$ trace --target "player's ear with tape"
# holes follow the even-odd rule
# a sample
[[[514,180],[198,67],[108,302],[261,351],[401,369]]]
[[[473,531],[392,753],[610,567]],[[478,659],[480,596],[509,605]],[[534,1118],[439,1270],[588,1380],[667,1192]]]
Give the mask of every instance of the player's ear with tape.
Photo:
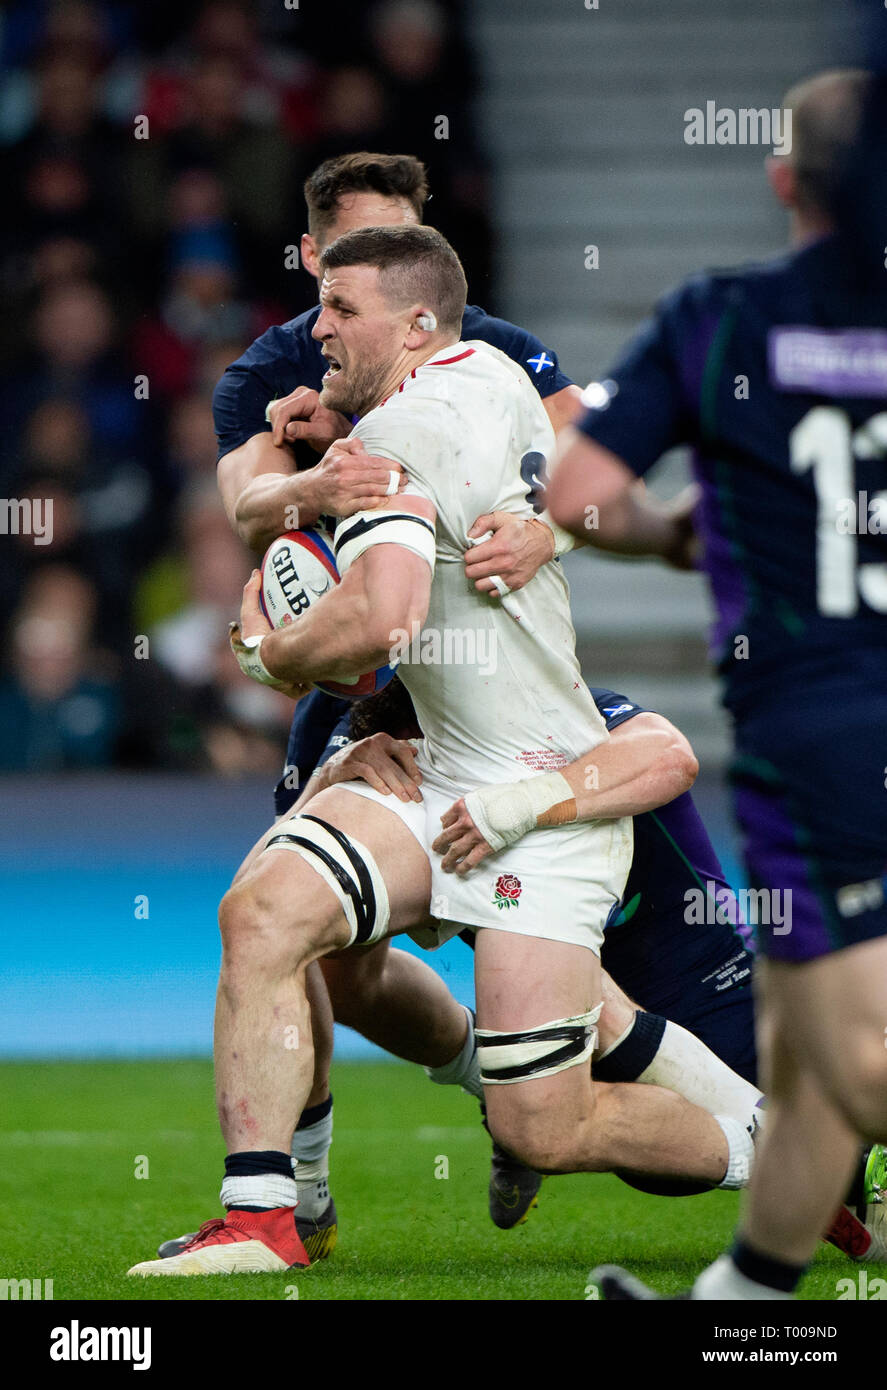
[[[433,312],[429,311],[417,315],[416,323],[419,328],[431,332],[436,331],[438,324],[436,317]]]

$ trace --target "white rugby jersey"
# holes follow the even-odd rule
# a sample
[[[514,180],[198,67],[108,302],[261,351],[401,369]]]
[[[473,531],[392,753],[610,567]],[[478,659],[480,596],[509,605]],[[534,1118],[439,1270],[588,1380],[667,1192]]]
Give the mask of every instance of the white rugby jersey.
[[[547,563],[513,599],[533,628],[525,628],[506,611],[497,595],[480,594],[463,573],[468,530],[479,515],[501,509],[532,519],[531,482],[552,448],[555,436],[543,405],[521,367],[497,349],[478,340],[448,346],[414,371],[392,396],[362,419],[353,430],[369,453],[395,459],[408,472],[410,492],[426,497],[436,506],[436,559],[428,615],[420,633],[403,634],[401,649],[406,653],[398,671],[413,700],[425,739],[426,758],[439,773],[464,788],[518,779],[564,765],[607,738],[606,726],[580,674],[569,606],[569,588],[559,563]]]

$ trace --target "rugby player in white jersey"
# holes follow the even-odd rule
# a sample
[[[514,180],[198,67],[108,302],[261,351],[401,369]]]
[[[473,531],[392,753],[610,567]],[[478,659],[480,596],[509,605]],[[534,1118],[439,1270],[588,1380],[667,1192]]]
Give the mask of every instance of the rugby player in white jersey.
[[[406,635],[463,631],[486,637],[497,658],[485,676],[474,665],[404,663],[401,670],[424,732],[422,804],[391,801],[361,782],[332,786],[312,799],[310,810],[273,825],[221,904],[223,959],[216,1018],[217,1103],[228,1154],[221,1197],[228,1216],[208,1222],[180,1256],[134,1265],[131,1274],[261,1273],[309,1263],[293,1222],[297,1196],[289,1152],[293,1126],[312,1084],[312,1047],[304,971],[324,954],[408,930],[435,911],[427,929],[441,942],[467,924],[475,929],[479,1053],[490,1128],[496,1140],[541,1172],[594,1171],[615,1167],[712,1183],[733,1182],[747,1170],[748,1155],[715,1117],[655,1085],[593,1085],[589,1066],[602,996],[598,953],[607,915],[621,895],[631,856],[630,819],[579,824],[573,792],[559,770],[607,735],[578,669],[565,580],[556,566],[545,566],[520,594],[520,621],[464,577],[466,534],[477,514],[501,509],[530,514],[519,466],[526,453],[547,453],[553,436],[545,411],[520,368],[488,345],[458,342],[466,283],[453,249],[430,227],[367,228],[341,238],[324,252],[323,310],[313,330],[332,366],[324,382],[324,406],[363,418],[339,450],[396,462],[408,473],[408,489],[381,508],[349,517],[335,533],[341,584],[291,627],[271,633],[258,608],[256,575],[248,586],[235,650],[246,673],[298,696],[314,679],[343,679],[385,663]],[[539,801],[536,832],[463,877],[444,875],[430,848],[444,812],[476,785],[532,778]]]

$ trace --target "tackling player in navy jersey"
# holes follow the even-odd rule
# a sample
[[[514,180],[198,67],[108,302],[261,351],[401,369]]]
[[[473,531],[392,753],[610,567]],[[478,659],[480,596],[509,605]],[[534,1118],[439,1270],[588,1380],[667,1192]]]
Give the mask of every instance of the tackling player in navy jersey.
[[[716,604],[715,655],[736,725],[735,802],[752,882],[790,906],[790,920],[758,928],[760,1036],[771,1111],[737,1244],[698,1279],[691,1296],[700,1299],[774,1299],[791,1297],[851,1171],[860,1138],[874,1141],[887,1133],[887,899],[887,792],[887,492],[883,491],[887,435],[887,295],[882,274],[847,250],[831,200],[870,85],[865,72],[824,73],[788,93],[794,131],[792,154],[767,162],[771,188],[791,213],[793,250],[779,261],[738,272],[699,277],[668,297],[596,394],[576,433],[568,438],[547,499],[556,518],[603,548],[664,555],[686,563],[690,545],[687,525],[630,486],[673,444],[691,443],[701,492],[697,515],[702,555]],[[868,1174],[867,1205],[883,1214],[884,1158]],[[609,1273],[602,1280],[611,1297],[652,1297],[635,1283]],[[599,531],[584,527],[594,505]]]

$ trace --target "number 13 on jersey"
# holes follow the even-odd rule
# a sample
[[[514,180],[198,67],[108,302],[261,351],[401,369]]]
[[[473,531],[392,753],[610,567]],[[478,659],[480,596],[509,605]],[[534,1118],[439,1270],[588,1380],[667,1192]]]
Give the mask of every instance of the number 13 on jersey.
[[[817,502],[817,604],[822,615],[832,617],[852,617],[858,610],[860,596],[877,612],[887,612],[887,563],[857,564],[856,518],[858,505],[855,481],[855,459],[887,458],[887,411],[874,415],[854,432],[847,414],[836,407],[824,406],[810,410],[788,436],[792,471],[800,474],[812,468]],[[869,502],[873,532],[887,534],[887,490],[873,494]]]

